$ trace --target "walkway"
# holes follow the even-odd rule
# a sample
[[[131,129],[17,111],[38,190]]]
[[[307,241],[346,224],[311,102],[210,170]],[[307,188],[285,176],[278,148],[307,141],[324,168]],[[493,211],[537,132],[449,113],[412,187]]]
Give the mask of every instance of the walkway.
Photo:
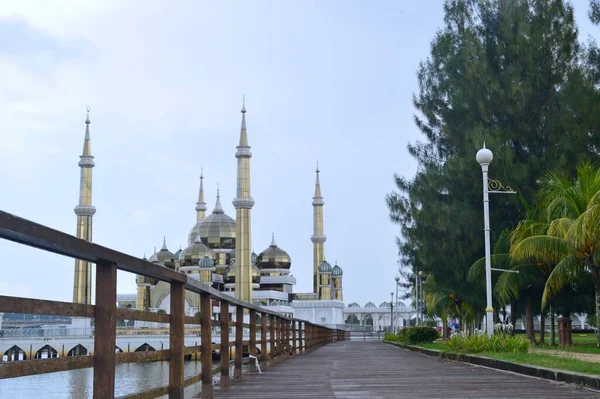
[[[215,389],[215,398],[274,398],[278,399],[311,398],[377,399],[392,398],[600,398],[600,394],[584,389],[577,389],[547,381],[492,370],[461,363],[440,360],[378,342],[345,341],[326,345],[312,352],[264,370],[263,374],[245,375],[241,381],[232,380],[231,387],[225,390]]]

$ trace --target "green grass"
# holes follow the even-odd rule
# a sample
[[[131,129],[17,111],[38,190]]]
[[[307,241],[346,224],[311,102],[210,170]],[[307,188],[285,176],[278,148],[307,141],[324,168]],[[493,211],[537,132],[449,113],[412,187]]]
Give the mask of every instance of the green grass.
[[[593,353],[600,354],[600,349],[596,345],[597,342],[596,335],[592,333],[587,334],[573,334],[573,346],[569,347],[561,346],[552,346],[548,344],[542,345],[535,345],[534,347],[538,349],[553,350],[558,350],[571,352],[584,353]]]
[[[600,363],[590,362],[569,358],[559,357],[545,354],[521,353],[487,353],[482,353],[476,355],[478,356],[483,356],[495,359],[549,368],[596,375],[600,375]]]
[[[473,355],[524,364],[587,374],[600,375],[600,363],[586,361],[565,357],[554,356],[547,354],[525,353],[501,353],[481,352]],[[596,341],[595,335],[591,334],[579,334],[573,337],[574,343],[578,344],[570,349],[575,352],[581,352],[600,353],[599,349],[595,347]],[[448,345],[439,341],[435,343],[415,345],[423,348],[445,352],[449,351]],[[557,347],[549,347],[549,348],[563,350],[568,350],[564,347]]]

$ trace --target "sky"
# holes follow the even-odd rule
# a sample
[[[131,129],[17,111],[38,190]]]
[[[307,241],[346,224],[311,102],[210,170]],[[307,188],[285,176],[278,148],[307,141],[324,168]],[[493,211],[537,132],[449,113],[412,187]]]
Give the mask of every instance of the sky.
[[[413,177],[417,166],[406,150],[407,144],[423,138],[413,121],[412,97],[418,88],[416,72],[420,61],[428,57],[430,43],[443,20],[442,0],[315,1],[184,1],[180,2],[107,0],[99,1],[0,1],[0,209],[74,235],[79,186],[79,161],[85,130],[85,105],[90,105],[92,152],[95,157],[93,202],[96,208],[92,240],[98,244],[140,257],[161,247],[164,236],[171,252],[185,246],[189,230],[194,226],[200,169],[204,168],[205,195],[209,211],[214,207],[217,183],[225,213],[235,218],[232,202],[236,187],[236,148],[240,128],[242,96],[246,96],[248,136],[253,155],[251,162],[252,195],[256,203],[252,211],[252,245],[257,253],[268,247],[273,231],[278,245],[291,255],[296,292],[312,291],[312,206],[317,158],[324,200],[325,258],[342,266],[345,304],[387,301],[394,290],[398,261],[395,239],[400,229],[390,222],[384,196],[394,189],[393,173]],[[0,240],[0,294],[66,301],[72,301],[74,260]],[[587,0],[573,1],[582,41],[594,31],[587,18]],[[118,293],[136,293],[134,275],[118,272]]]

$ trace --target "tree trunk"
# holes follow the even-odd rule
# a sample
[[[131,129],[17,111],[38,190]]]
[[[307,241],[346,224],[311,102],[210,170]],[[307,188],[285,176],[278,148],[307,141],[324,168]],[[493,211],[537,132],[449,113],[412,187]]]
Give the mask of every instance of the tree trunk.
[[[555,317],[553,309],[551,303],[550,304],[549,308],[550,314],[550,320],[551,324],[550,333],[550,345],[554,346],[556,345],[555,338],[556,337],[555,330]]]
[[[600,348],[600,284],[595,284],[595,294],[596,316],[596,331],[597,343],[597,347]]]
[[[544,345],[545,341],[545,316],[547,316],[543,313],[541,313],[540,318],[540,345]]]
[[[537,342],[535,340],[534,329],[534,324],[533,322],[534,318],[532,304],[532,298],[527,294],[525,299],[526,305],[526,327],[527,337],[533,345]]]
[[[595,294],[596,316],[596,327],[597,347],[600,347],[600,281],[599,268],[592,265],[590,268],[593,282],[595,287]]]
[[[517,305],[516,301],[512,303],[511,304],[511,308],[510,321],[513,326],[513,329],[511,333],[511,337],[515,335],[516,324],[517,320]]]

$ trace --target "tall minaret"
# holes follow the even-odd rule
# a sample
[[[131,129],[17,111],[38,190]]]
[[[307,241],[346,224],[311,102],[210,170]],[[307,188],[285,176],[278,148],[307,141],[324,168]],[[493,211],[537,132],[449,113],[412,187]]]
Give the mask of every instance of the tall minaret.
[[[237,193],[236,197],[232,202],[236,210],[236,262],[235,293],[237,298],[248,302],[252,302],[252,287],[251,238],[251,210],[254,204],[250,190],[250,159],[252,155],[248,143],[245,114],[246,115],[245,100],[241,111],[242,115],[241,129],[239,142],[235,156],[237,159]]]
[[[313,234],[310,239],[313,243],[313,292],[318,293],[319,284],[318,277],[319,277],[318,270],[319,265],[324,261],[324,244],[326,240],[326,236],[324,235],[323,218],[323,207],[324,203],[321,191],[319,177],[320,170],[317,162],[316,176],[315,191],[312,203],[313,207]]]
[[[199,193],[198,197],[198,201],[196,204],[195,210],[197,211],[197,222],[198,222],[202,221],[205,217],[205,213],[207,209],[207,206],[204,198],[203,179],[203,168],[201,168],[200,183]]]
[[[87,107],[86,130],[82,154],[78,165],[81,167],[79,204],[75,207],[74,211],[77,216],[77,224],[76,237],[91,242],[92,240],[92,218],[96,211],[95,207],[92,204],[92,169],[94,166],[94,161],[91,152],[91,145],[89,128],[90,122],[89,116],[90,106]],[[91,304],[91,263],[86,261],[76,260],[75,264],[73,294],[73,303]]]

